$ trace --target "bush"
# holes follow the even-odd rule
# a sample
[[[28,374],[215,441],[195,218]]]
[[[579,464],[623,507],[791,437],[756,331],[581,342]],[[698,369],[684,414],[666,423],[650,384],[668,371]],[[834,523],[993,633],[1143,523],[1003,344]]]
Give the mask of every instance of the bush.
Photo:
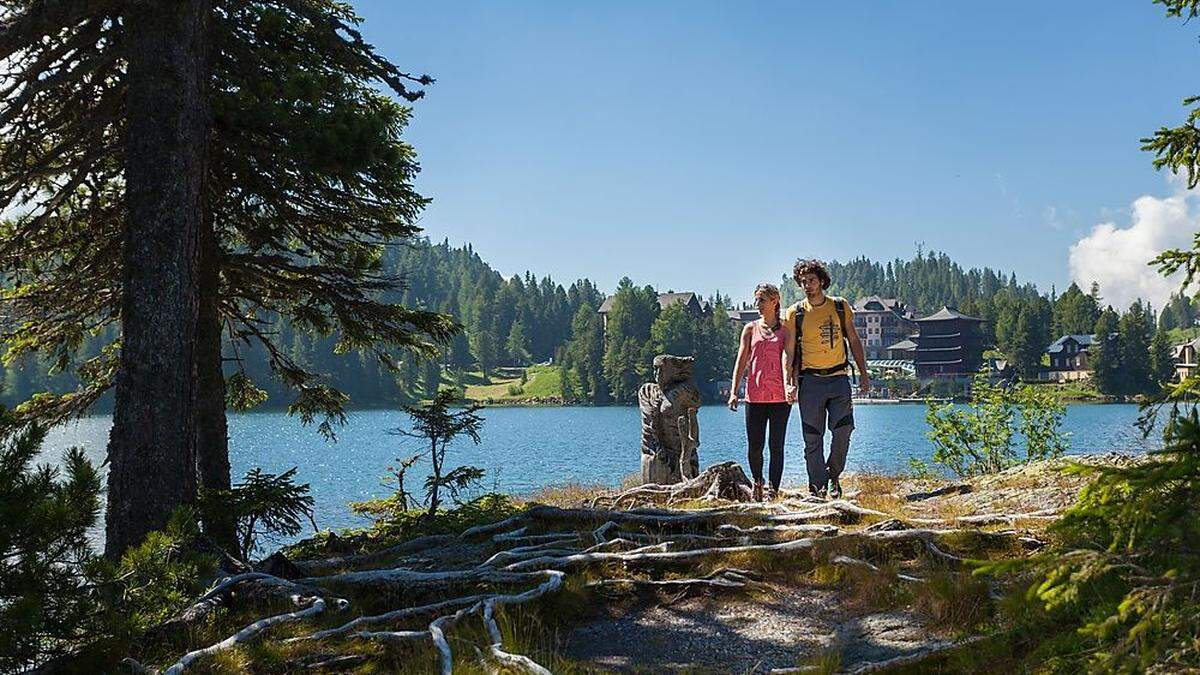
[[[975,379],[968,406],[929,403],[926,420],[930,428],[927,435],[935,447],[932,460],[963,477],[997,472],[1021,462],[1060,456],[1067,448],[1066,436],[1059,429],[1066,407],[1050,392],[1032,385],[996,385],[981,376]],[[1020,455],[1013,442],[1016,436],[1023,437],[1024,457]]]
[[[1200,669],[1200,620],[1195,599],[1200,588],[1200,473],[1200,422],[1195,407],[1166,424],[1165,447],[1148,461],[1128,466],[1073,465],[1069,470],[1094,478],[1053,529],[1062,542],[1062,547],[1033,561],[1038,580],[1028,591],[1029,599],[1038,602],[1047,614],[1044,623],[1077,635],[1064,643],[1081,654],[1086,668],[1107,672],[1139,672],[1156,666],[1164,671]]]
[[[293,468],[279,475],[264,473],[257,467],[248,471],[242,482],[227,490],[208,491],[201,495],[201,511],[215,511],[234,519],[238,550],[233,553],[245,561],[259,550],[259,538],[291,537],[299,534],[307,521],[316,532],[317,527],[313,517],[314,500],[308,484],[296,484],[294,478],[297,468]]]
[[[66,451],[63,471],[44,465],[30,467],[44,440],[46,430],[36,425],[14,428],[6,411],[0,410],[6,430],[0,435],[0,539],[0,673],[24,670],[72,650],[97,629],[97,601],[91,579],[97,561],[88,543],[87,532],[98,520],[101,487],[98,473],[77,447]]]
[[[455,534],[475,526],[499,521],[516,514],[520,509],[506,494],[488,493],[463,503],[453,509],[440,511],[432,516],[423,511],[397,510],[392,497],[351,504],[351,508],[357,513],[372,517],[375,521],[366,536],[375,543],[395,544],[420,536],[435,534]]]
[[[205,582],[215,570],[216,562],[212,557],[196,552],[194,544],[200,533],[196,511],[183,506],[175,512],[164,530],[150,532],[140,544],[127,550],[116,565],[107,571],[105,585],[116,590],[109,602],[124,630],[133,633],[143,632],[170,619],[205,590]]]
[[[522,386],[514,384],[509,384],[506,390],[509,396],[519,396],[524,393],[524,389]]]

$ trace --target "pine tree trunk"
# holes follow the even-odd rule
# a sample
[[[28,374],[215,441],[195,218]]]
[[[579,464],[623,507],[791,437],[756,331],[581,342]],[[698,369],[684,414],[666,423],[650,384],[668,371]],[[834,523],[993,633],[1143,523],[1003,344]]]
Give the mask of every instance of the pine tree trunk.
[[[197,317],[197,262],[209,125],[208,82],[209,2],[205,0],[162,0],[132,4],[123,20],[127,63],[126,218],[123,239],[122,347],[108,457],[110,463],[105,553],[112,558],[140,542],[148,532],[162,528],[179,505],[193,501],[196,495],[195,356]]]
[[[231,486],[222,355],[221,322],[219,314],[219,251],[210,212],[205,212],[200,239],[198,317],[196,340],[196,397],[196,463],[199,487],[204,490],[228,490]],[[227,551],[236,555],[238,550],[233,514],[220,510],[214,513],[204,513],[204,532],[216,543]]]

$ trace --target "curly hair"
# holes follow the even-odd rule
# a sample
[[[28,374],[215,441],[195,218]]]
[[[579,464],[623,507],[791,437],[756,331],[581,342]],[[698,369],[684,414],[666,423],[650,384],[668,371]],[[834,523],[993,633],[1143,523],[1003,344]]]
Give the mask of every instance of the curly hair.
[[[822,289],[827,290],[831,284],[831,277],[825,264],[820,259],[800,259],[796,261],[793,270],[793,278],[799,285],[801,276],[805,274],[814,274],[820,279],[821,283]]]

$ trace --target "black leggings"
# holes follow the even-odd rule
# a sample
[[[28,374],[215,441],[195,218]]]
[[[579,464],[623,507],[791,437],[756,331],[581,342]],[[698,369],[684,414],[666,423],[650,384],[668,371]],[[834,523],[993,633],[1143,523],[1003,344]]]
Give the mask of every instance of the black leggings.
[[[762,482],[763,450],[766,441],[768,422],[770,427],[770,463],[769,467],[770,483],[773,488],[778,489],[782,477],[784,453],[784,441],[791,406],[787,403],[747,403],[745,416],[748,441],[748,458],[754,482]]]

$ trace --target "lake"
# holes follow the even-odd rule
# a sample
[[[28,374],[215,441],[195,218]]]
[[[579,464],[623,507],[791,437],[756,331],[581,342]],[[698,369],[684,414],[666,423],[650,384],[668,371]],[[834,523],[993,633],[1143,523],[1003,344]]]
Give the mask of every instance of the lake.
[[[623,477],[639,471],[640,419],[635,407],[485,408],[481,442],[477,447],[468,439],[459,441],[448,449],[447,468],[469,463],[487,470],[483,487],[521,495],[545,486],[574,482],[618,485]],[[231,462],[235,481],[254,465],[274,474],[298,466],[297,478],[312,485],[317,523],[325,529],[364,525],[366,520],[350,512],[346,504],[388,494],[381,478],[390,464],[419,450],[418,441],[388,433],[408,420],[401,411],[353,411],[333,444],[281,412],[234,414],[229,419]],[[906,468],[909,456],[927,460],[933,448],[925,436],[925,405],[859,405],[855,409],[856,427],[848,460],[848,470],[894,472]],[[1157,439],[1143,440],[1134,425],[1139,409],[1133,404],[1068,405],[1063,427],[1070,436],[1071,453],[1142,452],[1154,445]],[[720,406],[706,406],[699,411],[702,467],[725,459],[745,463],[744,415]],[[101,462],[112,418],[97,415],[51,430],[44,448],[43,461],[55,461],[68,446],[81,446],[95,462]],[[800,425],[794,407],[786,445],[785,484],[804,485],[805,479]],[[418,487],[426,474],[424,465],[409,470],[408,489]]]

